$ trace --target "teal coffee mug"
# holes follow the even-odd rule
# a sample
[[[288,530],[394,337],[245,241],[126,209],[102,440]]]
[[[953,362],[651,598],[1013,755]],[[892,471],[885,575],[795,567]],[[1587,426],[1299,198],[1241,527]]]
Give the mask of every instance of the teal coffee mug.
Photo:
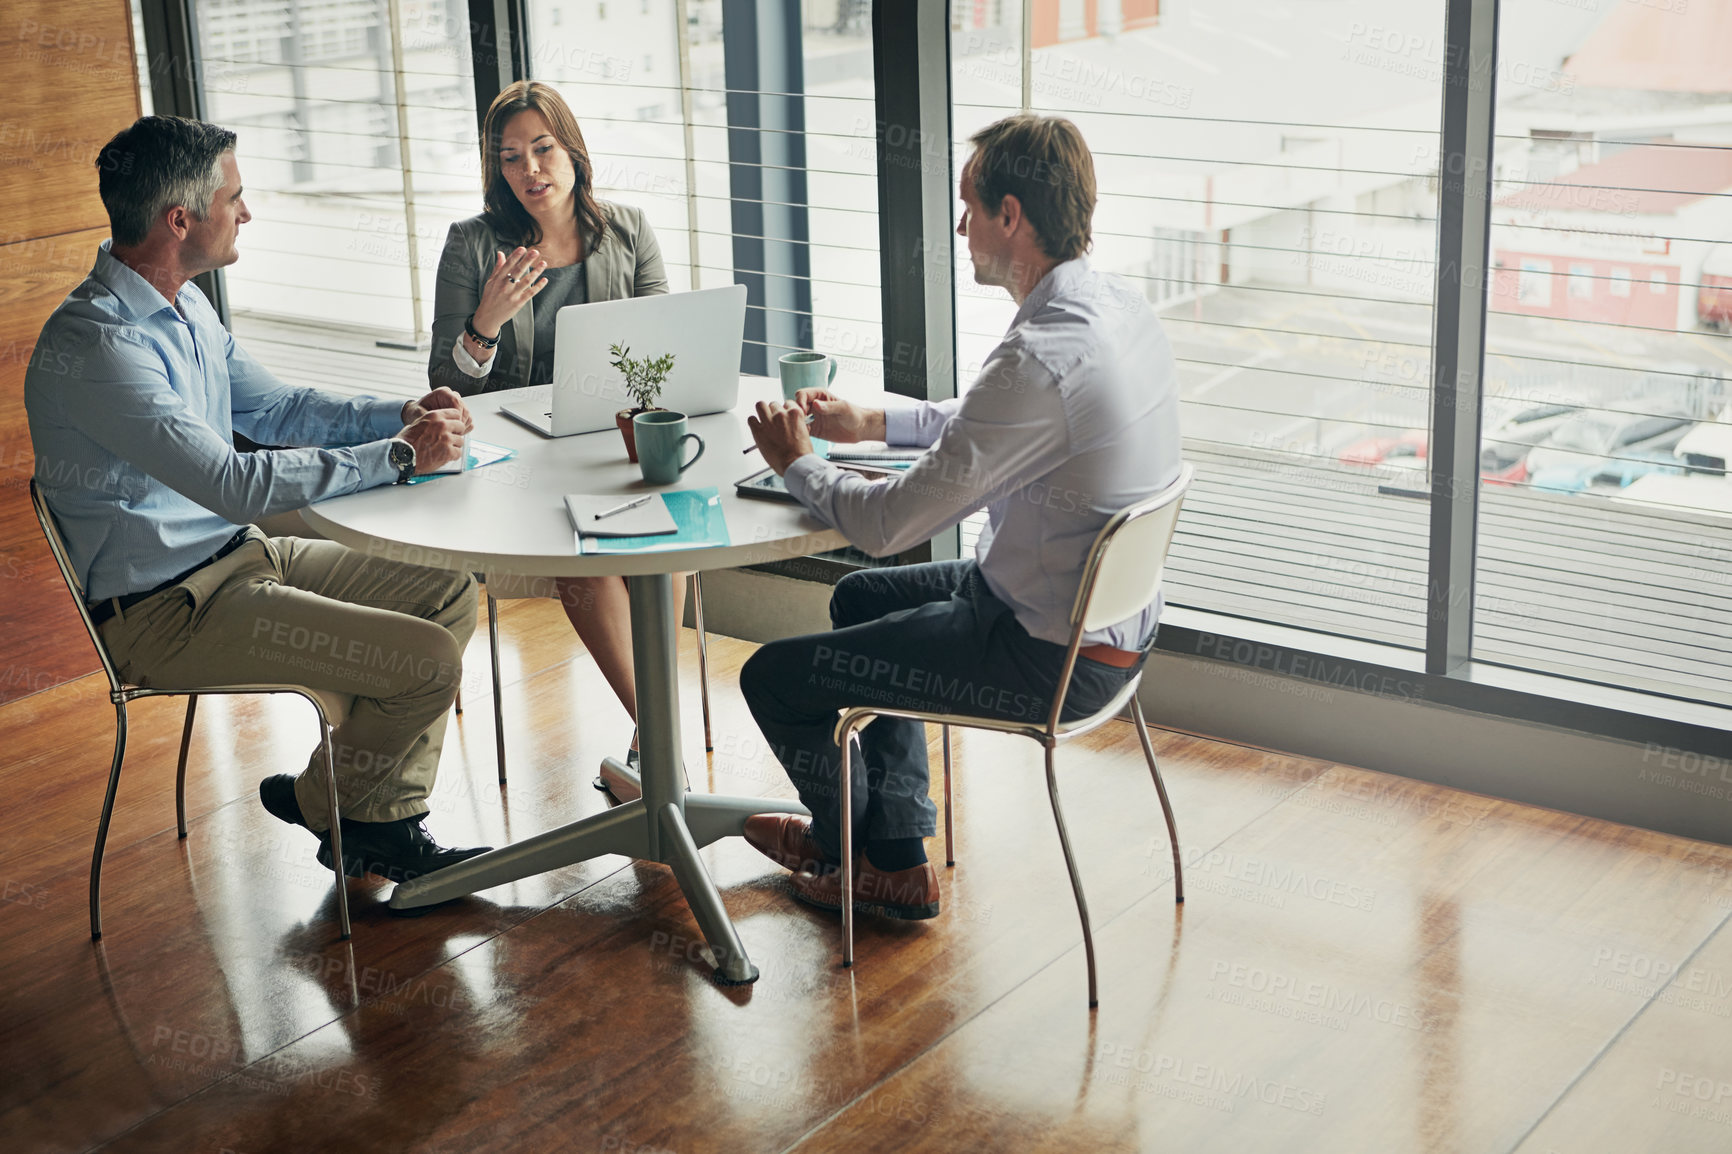
[[[793,352],[779,357],[780,376],[784,400],[793,401],[799,389],[827,387],[833,380],[837,370],[837,362],[827,355],[813,352]]]
[[[698,434],[687,432],[687,414],[668,410],[651,410],[633,416],[634,434],[640,468],[645,481],[654,484],[667,484],[678,480],[681,474],[703,455],[705,444]],[[697,442],[697,452],[682,463],[681,458],[686,440]]]

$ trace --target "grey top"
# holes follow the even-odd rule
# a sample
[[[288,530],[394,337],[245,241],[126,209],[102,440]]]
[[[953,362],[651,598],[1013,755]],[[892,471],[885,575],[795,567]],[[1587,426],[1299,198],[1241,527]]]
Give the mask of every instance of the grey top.
[[[481,215],[453,224],[441,257],[436,288],[429,371],[431,387],[448,386],[465,395],[527,386],[537,349],[531,308],[522,308],[503,328],[495,355],[479,375],[464,369],[453,355],[465,323],[479,303],[481,287],[493,269],[497,252],[508,252],[515,246],[502,240]],[[603,200],[601,207],[608,219],[608,230],[585,254],[582,277],[588,302],[615,300],[668,292],[668,284],[655,234],[640,209]]]
[[[533,385],[551,384],[554,365],[555,331],[557,312],[563,307],[587,303],[588,299],[583,261],[569,266],[545,269],[543,274],[548,283],[530,302],[534,328],[534,353],[529,382]]]

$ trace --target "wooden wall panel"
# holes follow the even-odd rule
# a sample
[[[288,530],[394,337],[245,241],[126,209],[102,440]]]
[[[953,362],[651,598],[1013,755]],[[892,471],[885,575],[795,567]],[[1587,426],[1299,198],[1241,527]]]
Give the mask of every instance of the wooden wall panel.
[[[0,638],[0,703],[96,670],[99,666],[45,546],[29,504],[27,485],[34,463],[22,402],[22,378],[44,321],[90,267],[97,244],[107,235],[107,218],[99,200],[94,158],[102,143],[141,114],[127,0],[7,0],[0,21],[0,59],[3,63],[7,107],[0,114]]]
[[[0,21],[0,61],[4,61],[6,107],[0,115],[0,244],[106,226],[106,219],[98,197],[94,158],[101,145],[140,114],[131,32],[130,6],[123,0],[7,0]]]

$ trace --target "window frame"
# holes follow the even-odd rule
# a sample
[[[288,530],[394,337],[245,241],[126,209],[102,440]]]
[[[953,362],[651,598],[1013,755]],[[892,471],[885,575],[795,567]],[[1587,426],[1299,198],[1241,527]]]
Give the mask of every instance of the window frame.
[[[1446,0],[1446,26],[1432,378],[1431,526],[1425,651],[1170,605],[1155,645],[1161,652],[1239,665],[1267,675],[1313,681],[1324,675],[1334,687],[1383,694],[1391,682],[1407,686],[1402,695],[1429,704],[1633,742],[1710,751],[1732,749],[1732,709],[1676,695],[1521,669],[1472,657],[1478,479],[1488,278],[1497,39],[1497,0]],[[878,0],[871,15],[875,44],[901,44],[903,51],[875,54],[885,378],[892,391],[918,399],[940,399],[954,390],[955,326],[950,224],[954,177],[951,167],[950,28],[947,7],[910,0]],[[194,0],[141,0],[153,96],[158,112],[199,115],[204,81],[198,62]],[[531,74],[526,0],[468,0],[477,123],[503,86]],[[756,568],[829,584],[860,565],[845,560],[814,556]],[[958,555],[960,534],[953,532],[901,561]],[[916,143],[911,158],[886,144],[891,135]],[[206,293],[221,306],[220,272]],[[882,126],[900,123],[911,131],[888,135]],[[921,259],[895,261],[898,251]]]
[[[141,0],[139,5],[148,62],[153,111],[158,115],[173,115],[202,120],[206,118],[205,78],[200,51],[195,0]],[[216,312],[225,330],[231,321],[223,269],[216,269],[193,278]]]

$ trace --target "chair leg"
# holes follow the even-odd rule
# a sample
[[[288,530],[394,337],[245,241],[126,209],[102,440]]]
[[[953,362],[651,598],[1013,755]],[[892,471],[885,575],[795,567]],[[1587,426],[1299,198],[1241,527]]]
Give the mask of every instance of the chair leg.
[[[101,867],[121,770],[124,758],[127,734],[127,716],[125,702],[116,702],[116,738],[111,770],[93,853],[90,878],[89,899],[92,941],[100,940],[102,936],[100,898]]]
[[[495,717],[496,743],[496,753],[498,781],[502,785],[506,783],[506,749],[502,702],[502,680],[500,672],[497,603],[493,595],[489,592],[487,599],[491,667],[493,682],[493,701]]]
[[[1166,788],[1160,773],[1140,703],[1133,694],[1130,704],[1131,713],[1158,793],[1169,833],[1175,874],[1175,903],[1183,903],[1184,897],[1181,857],[1174,816]]]
[[[694,624],[697,635],[700,672],[700,692],[704,730],[705,752],[713,751],[708,675],[707,650],[707,639],[701,590],[701,580],[699,572],[692,575],[692,598],[694,613]]]
[[[188,694],[188,703],[177,765],[176,802],[178,835],[180,839],[187,839],[188,833],[185,810],[185,778],[198,694]]]
[[[1088,1004],[1092,1010],[1098,1006],[1095,957],[1090,920],[1086,900],[1074,859],[1057,792],[1053,747],[1046,748],[1046,776],[1050,801],[1082,925],[1088,977]]]
[[[315,705],[321,726],[323,751],[327,771],[328,805],[330,824],[328,835],[331,841],[332,859],[335,875],[340,928],[340,940],[349,940],[351,936],[351,925],[348,901],[347,878],[343,855],[340,825],[340,813],[330,727],[321,707]]]
[[[951,731],[949,725],[941,725],[942,744],[945,836],[945,854],[947,867],[955,867],[955,858],[953,844],[953,820],[954,800],[952,780],[952,756]]]
[[[851,777],[854,740],[851,732],[845,735],[842,750],[840,786],[841,864],[841,885],[840,898],[842,905],[843,939],[842,964],[844,968],[851,968],[853,961],[854,931],[854,911],[852,899],[853,869],[852,851],[853,845],[851,812]]]

